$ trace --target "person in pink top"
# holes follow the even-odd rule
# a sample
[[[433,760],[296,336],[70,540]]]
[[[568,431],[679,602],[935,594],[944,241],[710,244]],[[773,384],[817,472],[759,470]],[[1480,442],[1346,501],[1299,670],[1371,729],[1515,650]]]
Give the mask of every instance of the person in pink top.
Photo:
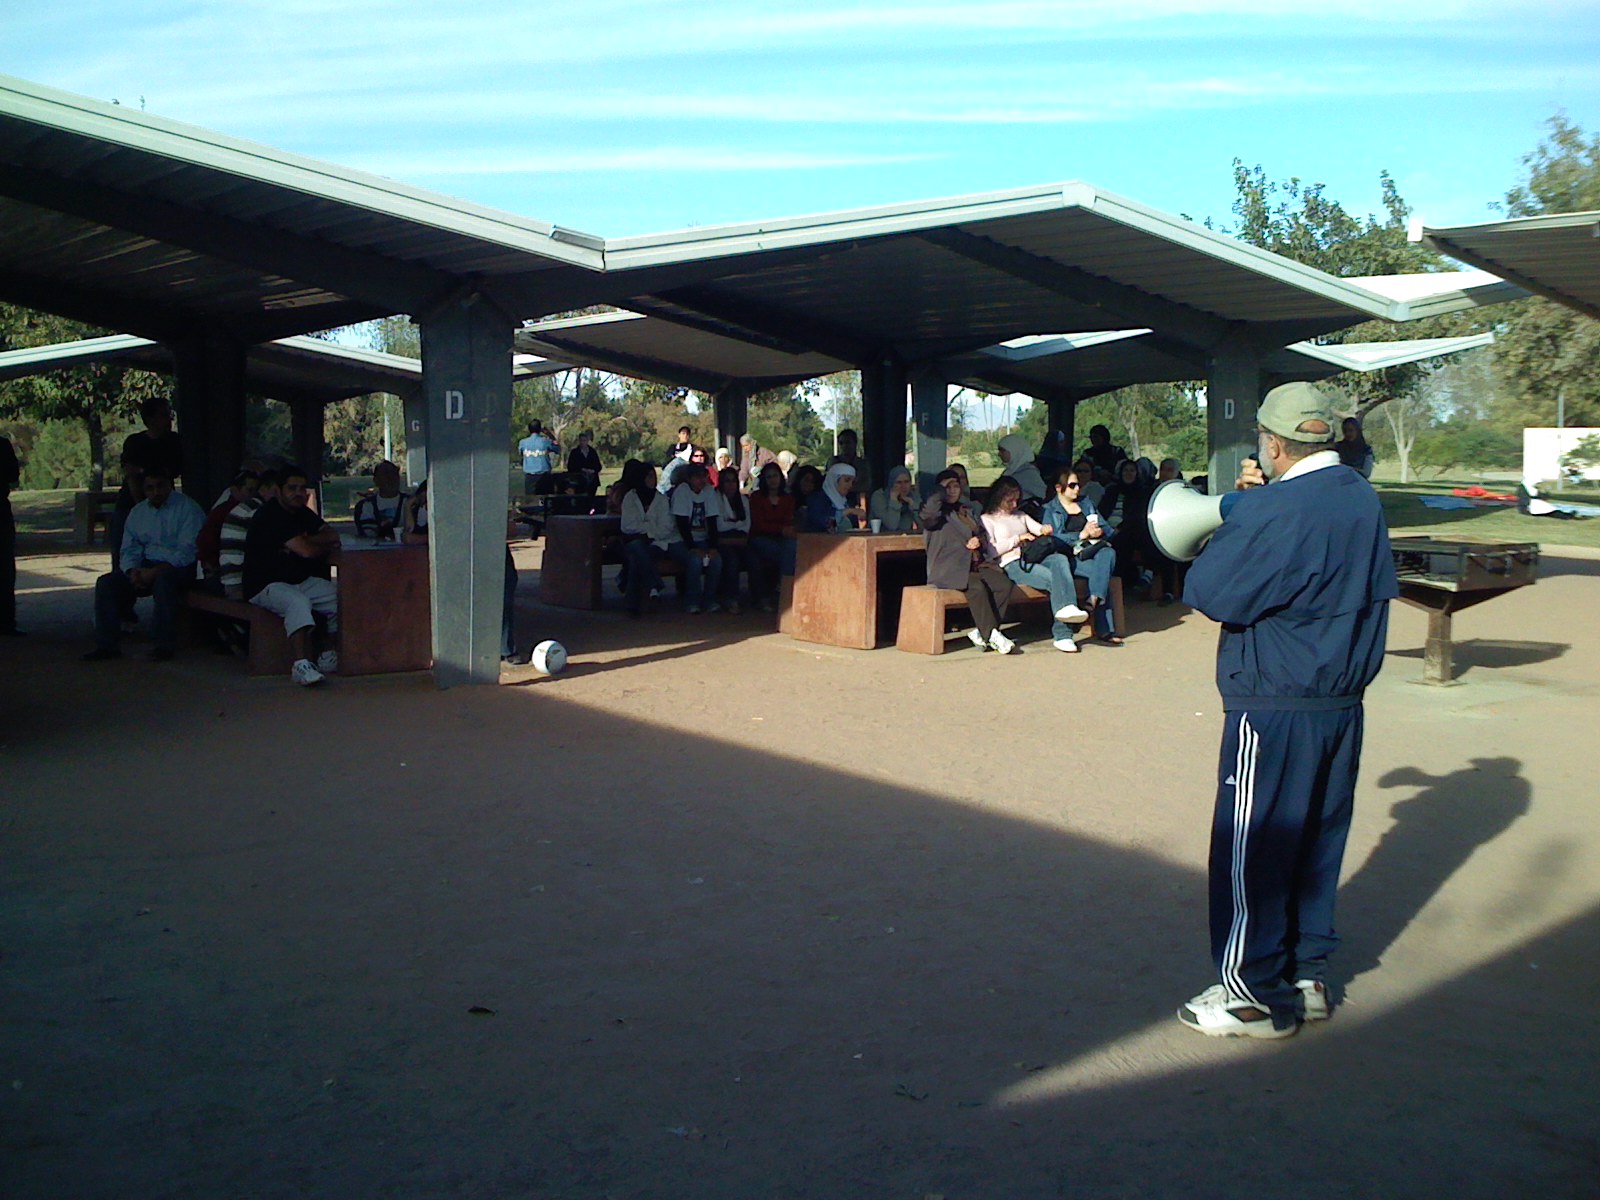
[[[1024,584],[1049,593],[1054,621],[1052,632],[1053,643],[1058,650],[1071,653],[1077,651],[1073,625],[1085,622],[1088,614],[1076,604],[1076,586],[1069,557],[1056,551],[1031,564],[1024,556],[1024,547],[1037,539],[1046,539],[1051,548],[1058,545],[1050,536],[1054,530],[1018,510],[1023,488],[1010,475],[1001,475],[991,487],[982,520],[988,545],[999,566],[1013,583]]]

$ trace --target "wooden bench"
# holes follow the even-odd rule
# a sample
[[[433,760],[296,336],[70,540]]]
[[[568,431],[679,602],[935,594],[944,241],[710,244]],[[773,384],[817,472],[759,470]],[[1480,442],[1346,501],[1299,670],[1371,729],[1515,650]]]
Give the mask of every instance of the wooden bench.
[[[74,536],[76,541],[85,545],[94,545],[96,529],[104,529],[109,540],[111,521],[121,492],[114,490],[78,491],[74,497]]]
[[[945,653],[947,636],[947,612],[964,611],[968,608],[965,592],[928,585],[907,586],[903,591],[896,644],[900,651],[934,655]],[[1119,577],[1111,580],[1109,601],[1112,605],[1114,625],[1119,635],[1125,636],[1126,630],[1122,584]],[[1018,585],[1013,590],[1011,604],[1044,602],[1048,605],[1049,593],[1024,585]],[[1077,583],[1080,604],[1087,598],[1086,584],[1080,578]],[[1080,628],[1087,631],[1090,624],[1086,622]]]
[[[282,618],[262,607],[240,600],[227,599],[191,588],[185,595],[186,606],[192,611],[207,613],[248,624],[248,674],[253,675],[287,675],[292,664],[289,642]],[[192,622],[193,641],[197,643],[208,641],[209,623]]]

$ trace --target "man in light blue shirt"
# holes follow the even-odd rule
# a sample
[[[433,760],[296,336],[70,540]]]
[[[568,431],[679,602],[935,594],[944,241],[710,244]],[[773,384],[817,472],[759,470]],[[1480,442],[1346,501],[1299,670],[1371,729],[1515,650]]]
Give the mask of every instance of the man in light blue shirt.
[[[559,453],[559,444],[544,434],[542,422],[535,420],[528,423],[529,435],[518,443],[518,449],[522,456],[526,495],[547,495],[553,490],[553,457]]]
[[[128,512],[120,548],[119,569],[98,578],[95,591],[95,648],[83,657],[90,662],[120,657],[121,613],[138,597],[153,597],[152,636],[155,646],[152,657],[159,662],[172,658],[176,647],[176,612],[184,589],[194,578],[198,537],[206,517],[197,502],[173,490],[173,481],[164,465],[147,467],[144,480],[145,499]]]

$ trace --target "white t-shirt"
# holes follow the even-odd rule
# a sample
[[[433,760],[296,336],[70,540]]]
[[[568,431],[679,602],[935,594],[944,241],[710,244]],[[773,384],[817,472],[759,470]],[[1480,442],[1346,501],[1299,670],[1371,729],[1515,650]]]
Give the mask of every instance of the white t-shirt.
[[[688,517],[691,543],[697,546],[705,545],[709,538],[707,527],[707,519],[717,519],[720,515],[719,494],[708,484],[697,494],[687,482],[674,486],[670,499],[670,512],[674,518]]]
[[[751,497],[742,497],[744,514],[742,519],[736,519],[733,514],[730,499],[719,490],[717,494],[720,502],[720,509],[718,513],[718,533],[748,533],[750,526],[750,511]]]

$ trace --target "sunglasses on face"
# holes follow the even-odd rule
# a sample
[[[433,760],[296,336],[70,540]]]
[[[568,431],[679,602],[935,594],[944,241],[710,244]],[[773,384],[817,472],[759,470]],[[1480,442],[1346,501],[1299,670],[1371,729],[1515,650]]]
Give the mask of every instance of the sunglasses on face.
[[[1064,489],[1078,489],[1082,486],[1076,482],[1070,482],[1062,485]]]

